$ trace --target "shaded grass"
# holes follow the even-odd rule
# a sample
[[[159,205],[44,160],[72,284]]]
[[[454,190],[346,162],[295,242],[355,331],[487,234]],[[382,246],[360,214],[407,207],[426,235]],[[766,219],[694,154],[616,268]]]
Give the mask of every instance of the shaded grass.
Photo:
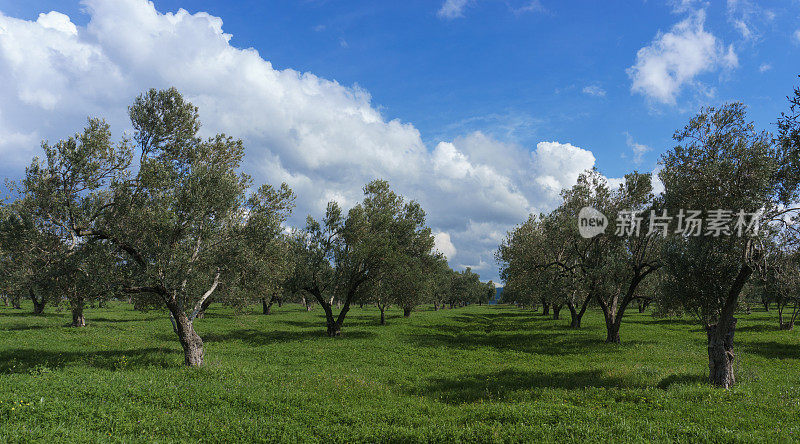
[[[800,416],[800,338],[796,332],[777,331],[774,313],[741,314],[737,336],[737,386],[728,392],[706,386],[707,360],[704,335],[690,319],[657,319],[646,314],[630,313],[623,324],[621,345],[604,345],[605,331],[601,314],[589,311],[580,330],[567,329],[568,319],[554,321],[531,312],[508,307],[473,307],[435,312],[426,308],[404,319],[398,309],[388,311],[387,326],[379,326],[376,307],[354,308],[346,320],[343,338],[326,338],[322,311],[307,312],[296,305],[273,307],[273,315],[239,314],[215,305],[195,326],[205,341],[206,365],[198,370],[182,367],[182,354],[167,317],[156,311],[139,314],[122,302],[86,312],[88,327],[81,329],[68,328],[69,312],[50,312],[41,317],[0,306],[0,441],[139,442],[166,441],[238,442],[497,442],[512,441],[717,442],[788,441],[797,439],[800,425],[792,419]]]

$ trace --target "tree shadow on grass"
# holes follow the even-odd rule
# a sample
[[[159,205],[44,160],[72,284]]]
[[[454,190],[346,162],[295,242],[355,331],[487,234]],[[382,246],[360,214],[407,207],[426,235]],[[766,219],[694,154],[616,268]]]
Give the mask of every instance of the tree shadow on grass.
[[[299,341],[321,339],[327,339],[334,341],[361,339],[375,337],[374,333],[367,332],[358,330],[352,331],[343,330],[342,335],[336,338],[328,338],[323,327],[319,329],[303,331],[291,330],[293,331],[261,331],[249,329],[240,329],[221,334],[219,333],[210,333],[201,335],[204,342],[218,342],[241,341],[256,346],[269,345],[273,343]]]
[[[455,378],[437,378],[431,379],[418,388],[411,389],[412,395],[428,397],[449,404],[461,404],[482,401],[500,401],[512,399],[517,400],[520,394],[524,397],[536,396],[538,390],[547,388],[573,390],[592,387],[615,388],[626,388],[641,387],[632,380],[616,377],[610,377],[597,370],[586,370],[574,372],[529,372],[507,369],[495,372],[476,375],[461,375]]]
[[[308,321],[286,320],[280,320],[279,323],[294,327],[304,328],[308,328],[319,327],[324,328],[325,324],[324,318],[322,318],[322,321]]]
[[[494,312],[501,313],[505,315],[514,316],[523,316],[536,315],[541,316],[541,307],[533,308],[520,308],[512,306],[500,305],[484,305],[484,307]]]
[[[796,344],[783,343],[772,341],[750,341],[746,342],[741,342],[741,349],[747,353],[757,355],[771,359],[800,359],[800,347]]]
[[[463,313],[450,317],[450,319],[459,322],[471,324],[486,324],[509,325],[517,326],[523,323],[530,322],[540,322],[553,320],[550,316],[544,316],[534,313],[514,313],[502,312],[500,313],[485,314],[469,313]]]
[[[103,317],[93,317],[89,314],[86,318],[87,324],[96,322],[101,323],[119,323],[142,322],[155,321],[159,319],[164,319],[164,317],[156,316],[152,316],[133,319],[127,318],[119,319],[115,319]]]
[[[56,351],[23,348],[17,349],[0,351],[0,374],[28,373],[43,372],[79,365],[108,370],[154,367],[167,368],[175,368],[179,366],[179,361],[177,357],[182,355],[179,351],[167,348],[153,348],[122,350],[90,351],[80,352],[60,352]]]
[[[380,314],[377,310],[373,315],[360,315],[348,316],[345,320],[345,328],[348,324],[352,325],[365,326],[380,326]],[[388,325],[392,320],[404,319],[403,315],[395,313],[393,314],[386,313],[385,318]],[[413,318],[413,314],[412,317],[407,319]]]
[[[645,344],[655,343],[655,341],[626,340],[621,344],[606,344],[596,331],[593,335],[582,334],[582,330],[574,330],[575,334],[565,334],[563,330],[547,330],[531,331],[531,326],[522,320],[511,322],[482,324],[477,321],[466,321],[469,325],[440,324],[407,335],[409,340],[419,346],[430,347],[455,347],[471,350],[482,348],[489,348],[497,350],[508,350],[557,356],[583,354],[592,352],[601,353],[612,353],[622,348],[634,347]]]
[[[697,325],[697,321],[693,319],[677,318],[658,318],[646,319],[626,318],[624,322],[631,323],[635,323],[647,325]]]
[[[39,314],[35,314],[29,311],[11,311],[7,312],[0,312],[0,317],[19,317],[40,318],[64,317],[67,313],[57,313],[47,312]]]
[[[765,325],[761,324],[757,325],[751,325],[739,327],[736,328],[736,332],[771,332],[780,331],[779,327],[778,327],[777,323],[774,325]]]
[[[372,326],[379,325],[380,316],[378,312],[375,316],[363,315],[350,315],[345,318],[343,329],[345,329],[349,326]],[[293,320],[283,320],[277,321],[283,324],[290,326],[304,328],[321,328],[324,330],[326,325],[327,324],[323,313],[315,320],[307,320],[303,321]],[[386,321],[402,318],[402,315],[396,314],[391,315],[387,314],[386,317]]]

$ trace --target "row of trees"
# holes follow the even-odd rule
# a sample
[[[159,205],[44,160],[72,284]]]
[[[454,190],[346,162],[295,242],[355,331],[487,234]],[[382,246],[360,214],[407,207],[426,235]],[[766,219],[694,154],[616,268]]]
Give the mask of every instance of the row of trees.
[[[572,328],[579,328],[588,306],[597,305],[605,317],[608,343],[619,343],[622,318],[630,304],[638,300],[641,308],[654,299],[659,314],[691,314],[702,324],[707,332],[710,382],[726,388],[733,384],[735,315],[746,295],[759,295],[764,302],[777,301],[781,328],[791,328],[797,316],[800,291],[800,256],[797,218],[798,184],[800,180],[800,90],[795,90],[788,112],[779,117],[777,136],[755,130],[740,102],[704,109],[673,136],[677,145],[661,156],[659,176],[665,191],[654,196],[651,175],[636,172],[626,175],[622,184],[614,189],[596,169],[583,173],[573,187],[562,192],[563,203],[550,213],[533,216],[509,233],[496,253],[505,285],[503,297],[506,302],[553,307],[555,318],[563,305],[569,307]],[[589,206],[608,216],[606,232],[593,237],[582,237],[578,228],[579,212]],[[730,234],[692,225],[690,209],[708,217],[719,214],[718,209],[730,210]],[[758,213],[759,227],[736,216],[741,209],[744,215]],[[616,217],[634,211],[638,219]]]
[[[251,178],[239,171],[245,150],[241,141],[222,134],[201,139],[198,110],[174,89],[152,90],[138,97],[129,109],[134,138],[113,142],[109,126],[101,119],[91,119],[83,132],[53,145],[43,143],[44,158],[36,158],[26,171],[24,180],[10,184],[11,198],[0,206],[0,288],[5,300],[18,307],[20,298],[31,298],[36,313],[42,313],[46,303],[69,303],[74,327],[85,326],[84,307],[90,301],[127,298],[138,308],[166,310],[184,351],[186,365],[195,366],[203,363],[203,342],[193,325],[213,300],[240,307],[260,300],[266,313],[273,301],[300,294],[312,297],[325,311],[328,336],[339,336],[349,308],[355,303],[376,303],[381,309],[381,322],[386,305],[401,306],[407,317],[418,304],[432,301],[437,307],[483,301],[488,295],[487,287],[471,269],[458,273],[450,269],[442,255],[434,251],[433,237],[421,206],[394,193],[386,182],[378,179],[364,186],[364,200],[345,213],[336,202],[329,203],[324,217],[319,221],[309,217],[304,229],[292,230],[284,226],[294,206],[294,195],[287,185],[254,187]]]

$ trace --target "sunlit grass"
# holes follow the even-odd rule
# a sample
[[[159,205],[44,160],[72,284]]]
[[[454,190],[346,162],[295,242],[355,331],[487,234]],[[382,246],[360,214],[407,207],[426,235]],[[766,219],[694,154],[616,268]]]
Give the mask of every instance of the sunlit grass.
[[[353,309],[348,317],[342,338],[326,338],[321,310],[306,312],[297,305],[274,307],[274,315],[236,314],[217,305],[195,326],[206,342],[206,366],[200,369],[184,369],[182,354],[167,317],[158,312],[140,313],[118,302],[105,309],[88,309],[86,329],[70,329],[68,311],[38,316],[0,306],[0,441],[283,441],[287,442],[574,441],[787,441],[800,437],[800,343],[797,332],[777,331],[774,313],[741,314],[736,338],[739,384],[729,392],[706,386],[707,359],[704,333],[690,320],[652,318],[649,314],[630,313],[621,331],[623,345],[604,345],[605,331],[600,313],[588,313],[581,331],[566,329],[568,320],[555,321],[524,310],[507,307],[473,307],[435,312],[427,308],[403,319],[399,310],[390,312],[387,326],[379,326],[377,308]]]

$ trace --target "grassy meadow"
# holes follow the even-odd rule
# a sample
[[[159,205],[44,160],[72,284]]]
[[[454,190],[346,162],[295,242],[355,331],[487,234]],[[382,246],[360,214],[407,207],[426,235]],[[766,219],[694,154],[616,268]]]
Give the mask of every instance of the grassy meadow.
[[[532,312],[507,306],[474,307],[437,311],[425,308],[404,319],[399,310],[390,310],[387,326],[378,325],[379,311],[374,307],[353,308],[345,322],[343,338],[330,339],[324,335],[324,316],[319,308],[309,312],[294,304],[273,307],[272,315],[238,314],[217,305],[194,325],[205,341],[206,365],[198,369],[184,368],[181,349],[164,312],[136,312],[128,304],[114,303],[103,309],[87,309],[87,328],[67,328],[71,315],[49,307],[44,317],[0,306],[0,442],[150,442],[154,441],[219,442],[567,442],[609,440],[617,442],[739,442],[800,440],[800,337],[797,332],[777,331],[775,313],[741,314],[736,336],[738,385],[727,391],[706,386],[707,358],[704,332],[690,319],[656,319],[649,314],[627,313],[621,332],[623,345],[604,345],[605,329],[600,312],[588,312],[581,330],[567,329],[568,319],[555,321]]]

